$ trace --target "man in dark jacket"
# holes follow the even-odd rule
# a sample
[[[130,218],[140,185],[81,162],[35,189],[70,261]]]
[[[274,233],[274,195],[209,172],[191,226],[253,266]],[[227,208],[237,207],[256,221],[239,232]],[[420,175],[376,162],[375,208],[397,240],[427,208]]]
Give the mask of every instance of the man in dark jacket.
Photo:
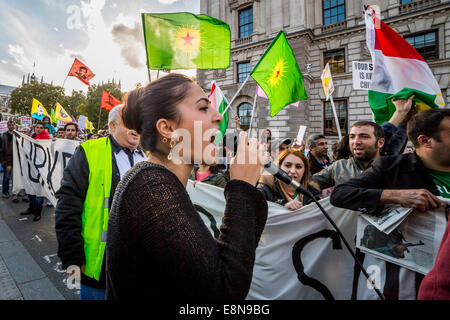
[[[331,163],[331,162],[328,156],[328,147],[326,139],[324,135],[315,134],[308,137],[307,141],[307,145],[310,151],[307,156],[309,162],[311,175],[315,174],[328,167]]]
[[[61,259],[63,268],[67,270],[67,274],[71,279],[81,269],[81,300],[103,300],[105,296],[106,283],[105,274],[104,248],[106,243],[105,232],[101,227],[107,225],[108,212],[112,202],[116,187],[124,174],[135,164],[146,159],[144,152],[138,147],[139,141],[139,136],[135,131],[126,129],[122,124],[119,113],[122,104],[112,109],[109,114],[110,136],[94,140],[88,140],[77,148],[64,171],[61,187],[56,194],[58,200],[55,216],[55,227],[58,243],[58,255]],[[103,187],[105,178],[111,176],[110,191],[107,198],[103,193],[98,193]],[[97,154],[97,158],[91,156],[92,152],[101,147],[110,150],[109,154],[105,153]],[[112,172],[105,172],[109,161]],[[104,180],[94,179],[101,176]],[[87,147],[95,143],[95,146]]]
[[[10,181],[12,178],[13,154],[13,132],[16,128],[16,124],[12,119],[7,122],[8,131],[4,133],[1,137],[1,147],[2,145],[0,156],[2,168],[4,169],[3,178],[2,188],[3,198],[10,198],[9,185]],[[17,195],[14,195],[13,201],[18,202]]]
[[[398,156],[380,157],[373,163],[372,167],[357,177],[337,186],[331,196],[330,201],[334,206],[341,207],[376,215],[381,211],[385,204],[396,204],[409,208],[414,208],[424,211],[439,207],[442,202],[435,196],[450,197],[450,109],[433,109],[417,114],[408,124],[407,130],[408,136],[416,148],[416,152],[412,154],[405,154]],[[421,278],[417,273],[416,284],[420,282]],[[398,283],[397,285],[397,297],[389,296],[393,299],[398,298]],[[388,270],[391,264],[386,263]]]

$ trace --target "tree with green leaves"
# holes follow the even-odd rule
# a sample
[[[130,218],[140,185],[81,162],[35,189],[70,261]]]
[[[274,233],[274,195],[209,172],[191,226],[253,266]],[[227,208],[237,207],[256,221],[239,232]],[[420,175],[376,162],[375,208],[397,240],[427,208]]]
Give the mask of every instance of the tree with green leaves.
[[[79,107],[85,103],[87,98],[86,97],[85,93],[82,91],[77,91],[73,90],[71,96],[65,96],[59,101],[60,103],[69,115],[73,115],[76,119],[81,114],[78,109]]]
[[[87,95],[85,102],[79,105],[77,111],[87,117],[93,124],[96,130],[97,131],[107,124],[109,112],[105,109],[100,110],[101,99],[103,90],[109,93],[119,100],[122,100],[123,94],[118,84],[112,83],[107,83],[99,85],[94,84],[89,87]],[[100,117],[100,123],[99,121],[99,115]],[[98,126],[99,122],[101,126]]]
[[[50,111],[55,105],[57,101],[65,96],[63,87],[58,86],[54,86],[50,84],[33,81],[32,83],[25,84],[18,88],[12,91],[10,100],[12,113],[23,115],[30,115],[33,97],[40,101],[50,114]]]

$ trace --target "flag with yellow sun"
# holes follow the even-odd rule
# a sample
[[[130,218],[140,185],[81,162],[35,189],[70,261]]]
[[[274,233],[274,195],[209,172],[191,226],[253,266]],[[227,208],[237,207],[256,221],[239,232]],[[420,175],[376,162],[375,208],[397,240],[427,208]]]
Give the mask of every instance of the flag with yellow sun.
[[[147,64],[150,69],[155,69],[159,70],[168,69],[224,69],[229,67],[230,63],[230,47],[231,39],[229,26],[224,22],[205,15],[197,15],[189,13],[170,13],[160,14],[142,13],[142,19],[147,57]]]
[[[271,109],[270,114],[272,118],[285,107],[300,100],[304,100],[308,98],[305,90],[303,78],[292,50],[283,31],[280,31],[262,57],[258,63],[250,73],[251,77],[256,81],[266,94],[269,100]]]

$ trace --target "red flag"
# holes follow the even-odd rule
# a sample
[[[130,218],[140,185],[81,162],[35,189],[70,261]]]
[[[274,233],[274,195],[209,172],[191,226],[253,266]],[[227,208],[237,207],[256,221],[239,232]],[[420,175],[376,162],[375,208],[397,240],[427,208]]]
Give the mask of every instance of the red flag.
[[[84,83],[89,86],[90,85],[89,80],[93,78],[95,75],[88,67],[76,58],[75,58],[74,62],[69,72],[68,76],[74,76]]]
[[[110,111],[116,106],[120,104],[121,104],[121,102],[113,96],[105,91],[102,92],[101,108],[103,108],[109,111]]]

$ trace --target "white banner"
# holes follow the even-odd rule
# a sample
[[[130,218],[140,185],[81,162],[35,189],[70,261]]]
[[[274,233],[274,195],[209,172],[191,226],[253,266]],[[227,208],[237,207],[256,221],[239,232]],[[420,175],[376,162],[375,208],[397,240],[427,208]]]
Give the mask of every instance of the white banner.
[[[80,142],[76,141],[63,139],[51,140],[35,140],[30,137],[16,131],[14,131],[13,156],[13,193],[18,193],[21,189],[25,189],[27,194],[46,197],[56,208],[56,201],[55,192],[60,188],[64,168]]]
[[[353,61],[352,64],[353,90],[369,90],[370,85],[372,81],[373,71],[373,63],[371,62],[363,62]]]
[[[296,211],[291,211],[274,203],[268,202],[269,207],[268,218],[256,252],[252,283],[247,299],[252,300],[280,299],[295,300],[311,300],[334,299],[345,300],[356,299],[360,300],[379,299],[375,291],[362,273],[355,266],[355,262],[335,230],[315,204],[311,204]],[[190,180],[186,188],[193,203],[213,235],[218,236],[224,213],[225,201],[223,189],[202,183],[197,183],[194,188]],[[335,207],[329,203],[329,198],[324,198],[320,203],[342,232],[350,246],[355,250],[355,239],[357,230],[358,212]],[[387,268],[385,261],[369,255],[365,255],[363,265],[378,288],[383,292],[387,276],[392,278],[392,268]],[[415,299],[415,272],[400,267],[396,274],[399,299]]]

